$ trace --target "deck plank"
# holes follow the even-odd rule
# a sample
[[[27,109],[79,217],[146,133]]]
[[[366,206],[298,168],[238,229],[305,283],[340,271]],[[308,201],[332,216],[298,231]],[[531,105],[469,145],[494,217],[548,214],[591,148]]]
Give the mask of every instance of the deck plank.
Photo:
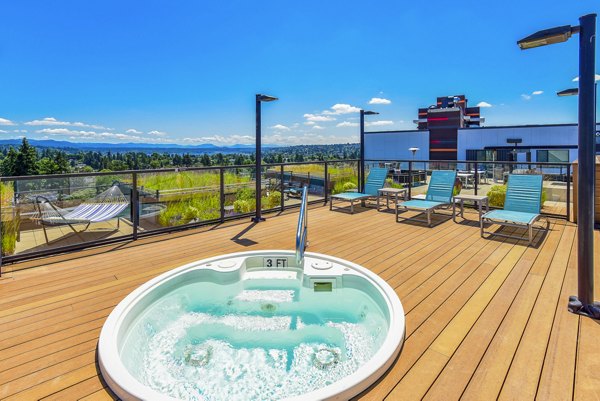
[[[356,399],[368,400],[477,398],[538,399],[597,399],[600,389],[597,339],[600,335],[600,324],[566,312],[566,297],[576,292],[576,230],[573,224],[554,219],[549,236],[536,238],[540,243],[535,247],[527,247],[525,241],[480,238],[478,227],[471,220],[458,225],[441,217],[434,229],[411,223],[394,223],[394,214],[359,208],[357,213],[330,212],[327,207],[314,206],[309,209],[310,250],[349,259],[381,275],[399,294],[406,312],[406,340],[401,355],[382,379]],[[29,262],[9,267],[0,282],[0,398],[11,400],[68,400],[72,399],[111,400],[115,398],[99,375],[95,353],[100,329],[113,307],[133,289],[158,274],[191,261],[230,252],[277,248],[292,249],[298,212],[286,212],[257,225],[235,222],[108,247],[103,251],[85,251],[51,259],[52,263],[35,267]],[[468,217],[475,220],[477,215],[470,211]]]

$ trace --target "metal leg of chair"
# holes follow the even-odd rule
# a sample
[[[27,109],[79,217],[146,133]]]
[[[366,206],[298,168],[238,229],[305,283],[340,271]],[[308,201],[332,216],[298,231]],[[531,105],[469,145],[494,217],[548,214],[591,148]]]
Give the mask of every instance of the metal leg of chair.
[[[428,226],[430,227],[432,226],[431,219],[431,210],[427,210],[427,218]]]
[[[528,231],[529,241],[528,245],[531,246],[533,241],[533,224],[529,224],[528,227]]]
[[[452,208],[452,219],[456,224],[456,201],[453,201]]]
[[[46,230],[46,228],[42,223],[42,226],[44,234],[46,241],[47,244],[49,244],[49,241]]]
[[[332,210],[333,206],[333,196],[330,200],[330,212]]]
[[[355,213],[354,212],[354,208],[353,203],[355,201],[351,200],[351,214]]]
[[[480,234],[483,239],[484,236],[484,219],[482,218],[480,218]]]

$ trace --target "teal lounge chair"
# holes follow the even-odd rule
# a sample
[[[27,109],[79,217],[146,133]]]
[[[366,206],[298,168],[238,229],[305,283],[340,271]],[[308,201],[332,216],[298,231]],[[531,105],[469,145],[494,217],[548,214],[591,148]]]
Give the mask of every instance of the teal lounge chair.
[[[388,172],[387,168],[372,168],[370,171],[366,181],[364,191],[363,193],[357,192],[347,192],[331,195],[330,204],[330,210],[333,210],[333,203],[334,199],[350,202],[350,210],[352,214],[354,210],[353,206],[355,201],[362,201],[370,198],[377,197],[379,189],[383,188]]]
[[[414,220],[424,222],[426,221],[414,218],[400,218],[399,213],[399,209],[410,210],[416,210],[427,214],[427,218],[426,222],[430,228],[432,225],[431,220],[431,216],[437,208],[451,205],[453,196],[453,191],[456,178],[456,171],[444,170],[437,170],[432,173],[425,199],[414,199],[396,204],[396,221],[413,219]]]
[[[503,210],[493,210],[483,215],[480,222],[481,234],[482,238],[486,234],[520,239],[520,236],[514,236],[492,232],[488,232],[484,231],[484,223],[487,222],[508,226],[528,229],[529,246],[533,240],[533,229],[542,230],[547,230],[549,226],[549,222],[547,221],[546,227],[534,227],[534,223],[540,219],[543,175],[519,175],[511,174],[508,178],[507,191]]]

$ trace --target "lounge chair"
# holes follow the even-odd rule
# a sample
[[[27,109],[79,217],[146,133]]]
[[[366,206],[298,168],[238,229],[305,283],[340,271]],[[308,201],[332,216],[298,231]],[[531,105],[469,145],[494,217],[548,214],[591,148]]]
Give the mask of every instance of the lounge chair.
[[[416,210],[426,214],[427,218],[426,222],[430,228],[432,226],[431,217],[435,210],[442,207],[451,205],[453,196],[453,191],[456,178],[456,171],[444,170],[437,170],[432,173],[428,189],[424,199],[412,199],[408,201],[400,202],[396,205],[396,221],[403,220],[414,220],[424,222],[426,221],[414,217],[410,218],[400,218],[399,213],[399,209],[410,210]]]
[[[113,184],[113,186],[90,200],[82,203],[70,211],[62,209],[55,205],[45,197],[41,196],[36,196],[36,206],[38,210],[37,222],[42,226],[47,244],[49,242],[45,227],[69,226],[74,233],[78,235],[89,227],[92,222],[100,222],[109,220],[117,216],[126,209],[129,204],[129,200],[123,195],[117,184]],[[77,231],[73,226],[77,224],[84,224],[85,226],[81,231]],[[119,227],[120,217],[116,220]]]
[[[351,215],[354,211],[354,202],[366,200],[370,198],[377,197],[379,189],[383,188],[389,170],[385,168],[372,168],[370,171],[365,184],[364,192],[347,192],[331,195],[330,200],[330,210],[333,210],[333,203],[334,199],[350,202],[350,207]]]
[[[521,175],[509,174],[505,202],[503,210],[493,210],[483,215],[480,222],[481,236],[485,234],[521,239],[521,236],[517,236],[484,231],[484,223],[486,222],[520,228],[527,228],[528,232],[529,246],[533,241],[533,232],[534,228],[541,231],[548,230],[549,222],[547,221],[546,227],[534,227],[534,223],[540,219],[543,175]]]

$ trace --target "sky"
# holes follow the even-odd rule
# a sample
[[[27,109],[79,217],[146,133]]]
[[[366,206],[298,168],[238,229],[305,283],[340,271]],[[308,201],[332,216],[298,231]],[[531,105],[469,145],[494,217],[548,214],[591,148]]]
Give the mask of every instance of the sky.
[[[515,41],[541,29],[577,23],[580,16],[600,10],[600,0],[406,1],[236,1],[137,1],[22,0],[3,3],[0,30],[0,139],[21,137],[89,142],[126,142],[233,145],[254,143],[254,96],[257,92],[279,97],[280,101],[263,104],[263,143],[285,145],[358,142],[358,109],[374,110],[381,114],[367,117],[367,131],[416,129],[417,108],[432,105],[438,96],[466,94],[470,106],[480,105],[488,126],[577,122],[577,97],[557,98],[556,91],[577,86],[572,80],[578,75],[578,37],[556,45],[521,52]]]

